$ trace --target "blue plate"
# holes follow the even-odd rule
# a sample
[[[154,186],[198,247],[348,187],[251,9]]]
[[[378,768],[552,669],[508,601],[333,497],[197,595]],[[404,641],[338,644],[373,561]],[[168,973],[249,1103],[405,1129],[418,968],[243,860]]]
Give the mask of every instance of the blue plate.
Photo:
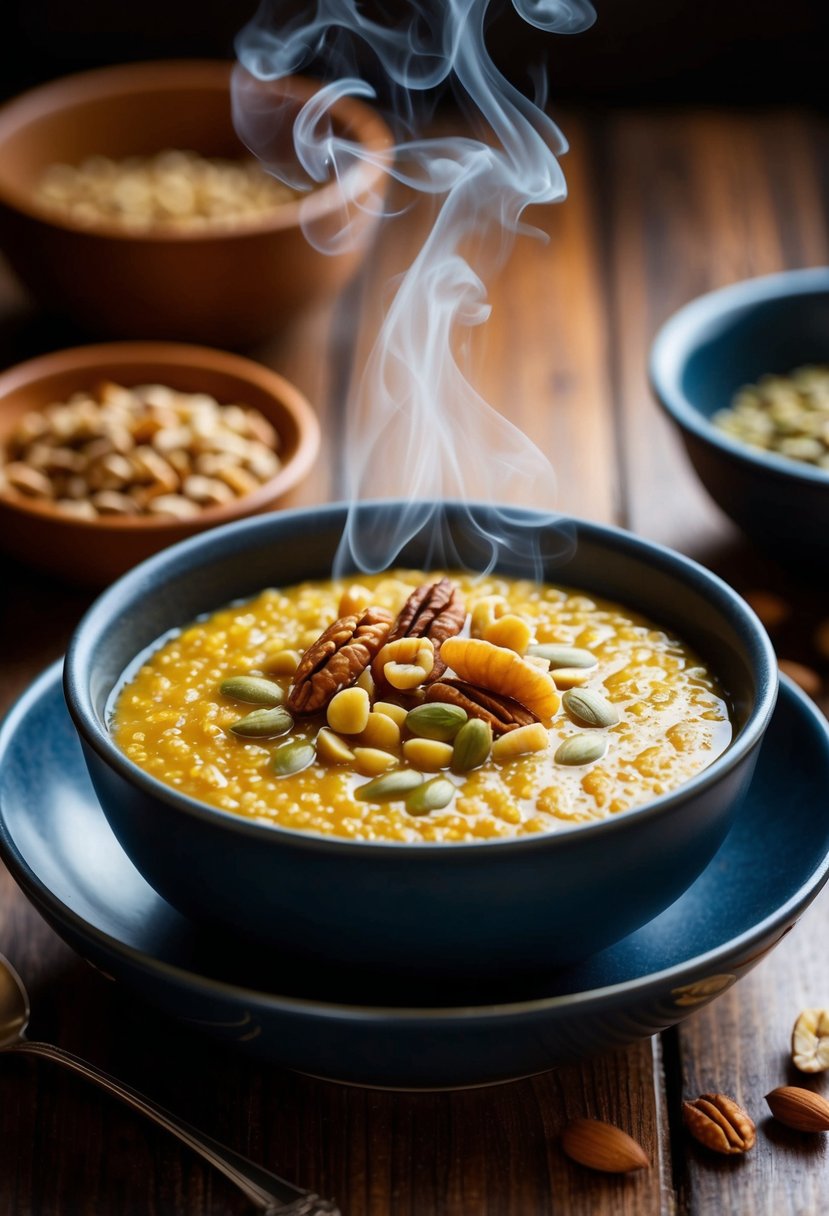
[[[45,671],[11,711],[0,733],[0,851],[20,885],[45,918],[78,953],[164,1011],[285,1067],[348,1083],[407,1088],[449,1087],[492,1083],[540,1071],[644,1037],[673,1024],[726,989],[778,941],[818,893],[829,875],[829,726],[811,702],[789,682],[784,682],[750,791],[722,848],[696,883],[669,909],[631,936],[582,963],[522,979],[520,988],[494,974],[454,989],[429,990],[419,976],[373,977],[321,968],[311,959],[301,969],[266,951],[251,952],[192,925],[148,887],[116,841],[94,795],[76,735],[64,705],[59,664]]]

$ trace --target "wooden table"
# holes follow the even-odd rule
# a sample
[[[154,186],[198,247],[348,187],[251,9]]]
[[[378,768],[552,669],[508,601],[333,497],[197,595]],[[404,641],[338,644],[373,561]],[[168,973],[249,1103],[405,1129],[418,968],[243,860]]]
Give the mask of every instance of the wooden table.
[[[490,1091],[405,1095],[341,1088],[248,1062],[163,1020],[82,964],[40,919],[5,872],[0,874],[0,944],[31,985],[34,1035],[60,1043],[146,1091],[211,1134],[280,1173],[339,1201],[346,1216],[516,1216],[679,1213],[817,1213],[829,1199],[829,1144],[806,1142],[765,1119],[764,1093],[792,1078],[786,1058],[791,1024],[802,1007],[829,1004],[829,897],[824,896],[774,954],[734,989],[677,1028],[622,1052]],[[636,112],[564,115],[570,200],[534,219],[551,234],[547,247],[523,238],[492,293],[493,317],[477,348],[477,384],[550,455],[558,474],[561,509],[602,521],[614,521],[705,561],[743,591],[774,590],[792,603],[792,617],[777,639],[782,654],[816,664],[808,639],[829,606],[821,590],[799,585],[752,553],[700,489],[647,389],[645,365],[650,338],[670,312],[701,291],[750,275],[828,261],[829,153],[826,122],[804,112]],[[9,1057],[0,1062],[0,1216],[74,1216],[78,1213],[195,1216],[244,1212],[245,1204],[224,1180],[162,1133],[53,1065]],[[417,212],[389,223],[364,277],[343,299],[306,317],[256,355],[294,380],[320,408],[324,435],[323,459],[294,502],[315,504],[342,493],[343,390],[374,329],[384,282],[411,257],[422,223]],[[42,667],[59,655],[90,596],[4,563],[1,698],[5,707]],[[680,1100],[710,1088],[732,1093],[758,1120],[758,1146],[745,1160],[712,1159],[686,1141],[678,1115]],[[564,1122],[583,1114],[619,1123],[643,1143],[654,1165],[649,1172],[625,1179],[590,1174],[565,1160],[556,1141]],[[65,327],[32,313],[7,273],[0,283],[0,359],[5,363],[74,340]],[[829,1097],[829,1077],[817,1085]]]

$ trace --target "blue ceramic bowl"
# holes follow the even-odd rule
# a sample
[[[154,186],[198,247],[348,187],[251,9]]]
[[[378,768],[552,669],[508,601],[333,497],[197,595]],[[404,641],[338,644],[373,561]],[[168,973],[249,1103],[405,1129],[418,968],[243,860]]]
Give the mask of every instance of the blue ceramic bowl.
[[[134,657],[164,634],[203,613],[264,588],[329,575],[347,514],[344,505],[277,514],[219,529],[166,550],[125,575],[97,600],[78,627],[65,661],[65,692],[96,792],[119,842],[142,874],[163,897],[192,918],[271,943],[286,956],[314,958],[322,965],[468,975],[531,970],[585,957],[648,921],[677,898],[704,868],[723,840],[747,784],[777,696],[776,665],[768,638],[750,609],[724,583],[687,559],[613,528],[568,521],[570,545],[544,515],[512,511],[513,519],[536,530],[546,578],[624,602],[676,631],[696,648],[719,675],[731,698],[736,740],[709,768],[671,794],[608,820],[515,840],[435,845],[361,842],[280,829],[208,807],[149,776],[119,752],[107,729],[107,700]],[[496,526],[492,507],[444,507],[458,561],[472,563],[478,543],[469,532],[469,514],[488,532]],[[416,534],[401,554],[400,565],[429,567],[433,532],[427,527]],[[407,503],[361,505],[357,527],[383,529]],[[527,575],[516,545],[506,547],[499,568],[506,574]]]
[[[710,420],[716,411],[729,405],[736,390],[768,373],[785,374],[802,365],[829,362],[829,266],[788,272],[745,281],[698,298],[680,310],[659,330],[651,351],[650,374],[654,393],[680,432],[692,464],[711,497],[759,545],[777,559],[821,571],[829,554],[829,471],[742,444],[714,426]]]

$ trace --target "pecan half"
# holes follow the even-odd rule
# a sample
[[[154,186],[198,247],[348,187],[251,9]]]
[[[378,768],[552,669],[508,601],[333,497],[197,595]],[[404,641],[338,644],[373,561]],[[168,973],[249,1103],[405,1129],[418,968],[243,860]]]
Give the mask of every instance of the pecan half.
[[[521,726],[530,725],[539,721],[537,716],[517,701],[458,679],[451,678],[428,685],[425,701],[453,704],[463,708],[469,716],[479,718],[489,723],[495,735],[502,735]]]
[[[308,714],[323,709],[337,692],[355,682],[387,640],[392,618],[390,613],[380,607],[369,607],[364,612],[342,617],[335,621],[304,654],[296,670],[287,700],[288,706],[295,713]]]
[[[438,679],[446,668],[446,664],[439,659],[439,653],[442,642],[459,633],[465,623],[466,609],[460,590],[450,579],[444,577],[434,583],[421,585],[412,592],[393,625],[388,640],[394,641],[404,637],[428,637],[434,643],[435,661],[430,678],[431,682]],[[375,679],[382,680],[382,673],[374,672]]]
[[[683,1120],[690,1133],[703,1145],[713,1151],[726,1155],[740,1154],[748,1151],[753,1147],[756,1137],[755,1125],[745,1111],[732,1098],[720,1093],[707,1093],[692,1101],[684,1101],[682,1108]]]

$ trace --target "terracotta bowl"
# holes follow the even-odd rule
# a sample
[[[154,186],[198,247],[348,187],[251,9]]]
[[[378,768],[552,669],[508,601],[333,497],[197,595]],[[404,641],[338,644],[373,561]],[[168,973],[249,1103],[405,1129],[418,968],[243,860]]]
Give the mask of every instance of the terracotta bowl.
[[[223,404],[237,402],[255,407],[274,425],[281,439],[281,466],[277,474],[253,492],[224,505],[204,508],[197,516],[184,520],[149,516],[103,517],[89,521],[62,514],[47,502],[0,494],[0,545],[17,559],[74,582],[103,585],[164,547],[212,527],[273,508],[309,472],[318,451],[320,435],[316,415],[303,395],[282,377],[253,361],[228,353],[195,346],[152,342],[107,344],[60,351],[19,364],[0,375],[0,447],[24,413],[67,399],[72,392],[91,389],[104,378],[129,387],[141,383],[160,383],[185,392],[205,391]]]
[[[134,234],[111,222],[88,227],[56,213],[36,200],[36,190],[45,168],[57,162],[77,164],[94,153],[119,158],[177,148],[211,156],[234,157],[250,155],[233,130],[230,91],[232,63],[217,61],[168,61],[119,66],[67,77],[30,91],[0,108],[0,244],[18,274],[45,307],[63,312],[96,334],[138,338],[173,338],[229,346],[245,345],[266,337],[309,302],[336,293],[356,268],[362,248],[328,257],[309,244],[299,224],[303,204],[319,227],[338,218],[342,199],[337,185],[325,186],[239,228],[183,232],[161,228]],[[332,107],[333,126],[381,157],[392,146],[392,133],[372,110],[359,101],[344,97]],[[296,111],[317,90],[314,82],[297,77],[260,85],[264,111],[287,101]],[[345,178],[350,196],[359,202],[382,193],[386,175],[381,167],[359,163]],[[277,142],[290,140],[290,123],[279,123],[270,152],[280,152]],[[370,210],[354,212],[365,236],[374,221]]]

